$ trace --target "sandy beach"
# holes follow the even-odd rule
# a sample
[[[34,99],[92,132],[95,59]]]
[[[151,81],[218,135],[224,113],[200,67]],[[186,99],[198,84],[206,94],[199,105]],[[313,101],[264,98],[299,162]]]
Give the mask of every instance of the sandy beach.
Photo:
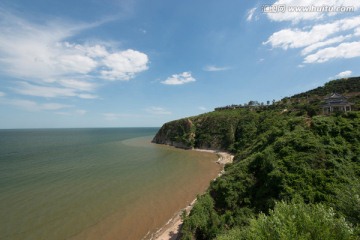
[[[150,239],[154,240],[177,240],[179,236],[182,223],[181,215],[184,210],[188,214],[189,214],[196,201],[196,198],[195,200],[181,211],[176,214],[173,218],[168,221],[166,225],[165,225],[157,232],[153,238]],[[205,152],[217,154],[218,158],[217,163],[223,165],[234,162],[233,161],[234,155],[232,155],[226,152],[216,151],[217,150],[197,149],[192,149],[195,151]],[[219,173],[218,177],[222,175],[224,173],[224,169]]]
[[[182,223],[181,215],[184,210],[188,215],[196,201],[196,199],[194,199],[190,204],[181,211],[176,214],[173,218],[168,221],[166,225],[161,228],[155,235],[152,239],[157,240],[174,240],[178,239]]]

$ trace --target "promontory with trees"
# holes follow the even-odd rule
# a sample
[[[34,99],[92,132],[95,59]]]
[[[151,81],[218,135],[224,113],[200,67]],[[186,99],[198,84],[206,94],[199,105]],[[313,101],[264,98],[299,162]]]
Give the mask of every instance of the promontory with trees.
[[[247,104],[243,107],[230,108],[219,108],[215,111],[166,123],[162,127],[154,138],[153,142],[187,148],[215,149],[229,152],[235,155],[234,162],[225,166],[225,173],[211,183],[205,194],[201,195],[188,216],[184,215],[184,221],[181,231],[181,239],[216,239],[220,240],[243,239],[360,239],[360,111],[360,77],[330,81],[321,87],[280,100],[261,104]],[[352,108],[337,108],[324,114],[323,108],[325,99],[335,93],[346,98]]]

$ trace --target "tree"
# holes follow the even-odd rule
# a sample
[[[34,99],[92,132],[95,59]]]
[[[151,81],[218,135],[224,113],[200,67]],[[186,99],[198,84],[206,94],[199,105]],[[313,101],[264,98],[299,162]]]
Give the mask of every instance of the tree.
[[[352,227],[346,222],[344,218],[337,218],[333,209],[320,204],[306,204],[301,200],[293,200],[291,203],[281,202],[276,203],[274,210],[271,210],[269,215],[260,214],[258,218],[251,221],[250,226],[242,228],[235,229],[224,235],[218,237],[217,240],[245,240],[249,239],[286,240],[290,239],[307,240],[320,239],[335,240],[349,240],[356,239],[353,233]]]

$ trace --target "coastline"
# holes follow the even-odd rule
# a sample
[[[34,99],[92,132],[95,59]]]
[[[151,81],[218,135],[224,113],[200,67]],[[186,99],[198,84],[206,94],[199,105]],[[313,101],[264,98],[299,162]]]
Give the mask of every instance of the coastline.
[[[178,212],[162,227],[149,239],[152,240],[177,240],[179,236],[181,228],[183,222],[181,218],[181,214],[185,211],[188,215],[196,202],[197,199],[194,199],[191,203],[180,211]],[[225,164],[232,163],[235,156],[229,153],[216,150],[204,149],[191,149],[194,151],[213,153],[217,155],[219,159],[215,162],[218,164],[225,166]],[[224,169],[222,169],[218,175],[214,180],[219,177],[224,173]],[[146,238],[147,236],[143,237]]]
[[[204,149],[192,149],[195,151],[203,152],[214,153],[218,155],[219,159],[218,158],[217,163],[224,165],[228,163],[232,163],[233,161],[234,155],[230,154],[231,153],[216,150]]]

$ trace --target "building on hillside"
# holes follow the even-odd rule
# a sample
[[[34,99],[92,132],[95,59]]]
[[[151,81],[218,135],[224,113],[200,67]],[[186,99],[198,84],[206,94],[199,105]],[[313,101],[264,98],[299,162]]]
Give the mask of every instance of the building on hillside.
[[[337,93],[333,93],[324,99],[325,103],[322,105],[323,113],[325,114],[329,114],[333,112],[343,112],[352,111],[351,106],[354,105],[353,103],[349,102],[348,101],[346,97],[341,95]]]

